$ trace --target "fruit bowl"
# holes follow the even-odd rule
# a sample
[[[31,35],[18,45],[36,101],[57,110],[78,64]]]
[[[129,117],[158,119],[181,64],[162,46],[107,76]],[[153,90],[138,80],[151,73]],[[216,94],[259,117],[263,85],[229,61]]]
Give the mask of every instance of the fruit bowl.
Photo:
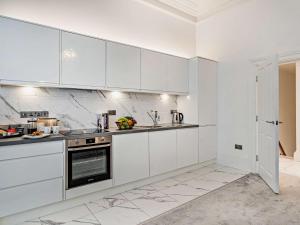
[[[123,130],[132,129],[137,122],[136,121],[133,117],[123,117],[119,118],[116,122],[116,124],[119,130]]]

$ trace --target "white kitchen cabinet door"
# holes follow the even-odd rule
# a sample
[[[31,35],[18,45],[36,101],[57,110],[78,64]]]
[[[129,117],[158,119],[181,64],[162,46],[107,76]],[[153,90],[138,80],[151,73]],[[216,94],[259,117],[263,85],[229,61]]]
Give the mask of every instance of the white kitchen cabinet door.
[[[106,62],[105,49],[105,41],[98,39],[77,34],[66,32],[62,32],[62,71],[61,80],[63,85],[74,85],[94,87],[105,87],[105,66]]]
[[[63,153],[64,149],[64,142],[62,141],[53,141],[49,142],[43,142],[39,143],[23,144],[18,145],[2,146],[0,148],[0,161],[5,160],[11,159],[26,158],[31,157],[51,154],[58,153]]]
[[[5,190],[0,190],[0,217],[2,217],[25,211],[31,209],[36,208],[53,203],[58,202],[63,200],[63,178],[59,178],[40,182],[34,183],[26,185],[17,186],[13,188],[3,189]]]
[[[167,75],[167,56],[164,54],[148,50],[142,49],[141,52],[141,89],[145,90],[160,91],[162,92],[167,91],[167,84],[168,80]]]
[[[177,167],[177,157],[176,130],[168,130],[166,131],[160,131],[150,132],[149,135],[149,141],[150,163],[150,175],[152,176],[162,174],[176,169]]]
[[[200,163],[203,162],[210,160],[216,159],[217,155],[217,127],[215,126],[208,126],[204,127],[199,127],[199,161]]]
[[[187,167],[188,166],[193,165],[198,163],[198,128],[187,128],[185,129],[178,129],[177,132],[177,168]]]
[[[217,64],[216,62],[204,59],[199,59],[199,69],[198,67],[199,75],[199,94],[198,96],[199,100],[198,105],[199,103],[199,124],[202,125],[210,125],[214,124],[214,126],[217,122],[217,68]]]
[[[141,72],[140,70],[141,62],[140,58],[141,58],[140,48],[130,46],[122,44],[110,42],[107,42],[107,73],[106,77],[107,81],[107,87],[117,88],[134,89],[140,89],[140,76]]]
[[[8,160],[0,161],[0,190],[6,188],[40,181],[47,180],[59,177],[63,177],[63,153],[59,154],[54,154],[41,156],[21,158],[20,159]]]
[[[149,162],[148,139],[148,132],[143,132],[145,133],[127,134],[117,135],[113,136],[113,173],[114,185],[119,185],[139,180],[144,178],[149,177]]]
[[[168,84],[167,89],[169,92],[188,93],[189,91],[189,83],[188,64],[188,60],[186,59],[174,56],[167,56],[167,70]]]
[[[59,82],[59,30],[23,22],[11,19],[0,17],[0,80],[26,82],[33,83],[38,82],[58,84]]]

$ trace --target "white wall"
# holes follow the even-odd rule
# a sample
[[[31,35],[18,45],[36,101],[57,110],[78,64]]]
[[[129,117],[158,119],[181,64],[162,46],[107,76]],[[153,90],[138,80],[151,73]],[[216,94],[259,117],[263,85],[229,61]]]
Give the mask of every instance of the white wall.
[[[300,61],[297,61],[296,64],[296,151],[294,154],[294,160],[300,162],[300,96]]]
[[[300,50],[300,30],[296,28],[299,27],[300,15],[299,11],[300,7],[300,0],[250,0],[243,3],[216,15],[202,22],[197,25],[197,55],[209,58],[219,61],[218,78],[218,159],[221,163],[245,169],[254,169],[254,161],[251,154],[255,147],[255,70],[249,60],[255,57],[269,55],[283,51]],[[243,144],[243,151],[238,151],[234,150],[234,143]]]
[[[141,3],[137,0],[87,0],[89,1],[78,0],[0,0],[0,15],[11,17],[63,29],[93,36],[134,45],[185,57],[191,57],[195,56],[195,25],[191,23],[165,13],[159,10]]]

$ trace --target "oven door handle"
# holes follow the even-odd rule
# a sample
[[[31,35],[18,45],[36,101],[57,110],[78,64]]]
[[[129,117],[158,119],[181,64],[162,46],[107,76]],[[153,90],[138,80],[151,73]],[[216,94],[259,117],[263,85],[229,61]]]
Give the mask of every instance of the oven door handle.
[[[103,145],[91,146],[84,147],[68,148],[69,153],[70,152],[84,150],[90,150],[100,148],[110,147],[112,145],[108,144]]]

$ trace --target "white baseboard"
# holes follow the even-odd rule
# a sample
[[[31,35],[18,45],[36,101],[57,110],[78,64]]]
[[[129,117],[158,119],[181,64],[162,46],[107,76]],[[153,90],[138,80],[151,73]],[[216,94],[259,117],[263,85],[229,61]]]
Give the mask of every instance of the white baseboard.
[[[149,184],[175,176],[186,172],[192,170],[207,166],[211,164],[216,163],[216,160],[210,160],[202,163],[187,167],[183,168],[170,172],[161,175],[150,177],[146,179],[134,182],[119,186],[109,188],[101,191],[86,195],[66,200],[61,202],[31,210],[17,214],[6,217],[0,219],[0,225],[14,225],[22,222],[28,220],[60,211],[64,210],[83,204],[96,198],[98,199],[103,197],[120,193],[131,189]]]

